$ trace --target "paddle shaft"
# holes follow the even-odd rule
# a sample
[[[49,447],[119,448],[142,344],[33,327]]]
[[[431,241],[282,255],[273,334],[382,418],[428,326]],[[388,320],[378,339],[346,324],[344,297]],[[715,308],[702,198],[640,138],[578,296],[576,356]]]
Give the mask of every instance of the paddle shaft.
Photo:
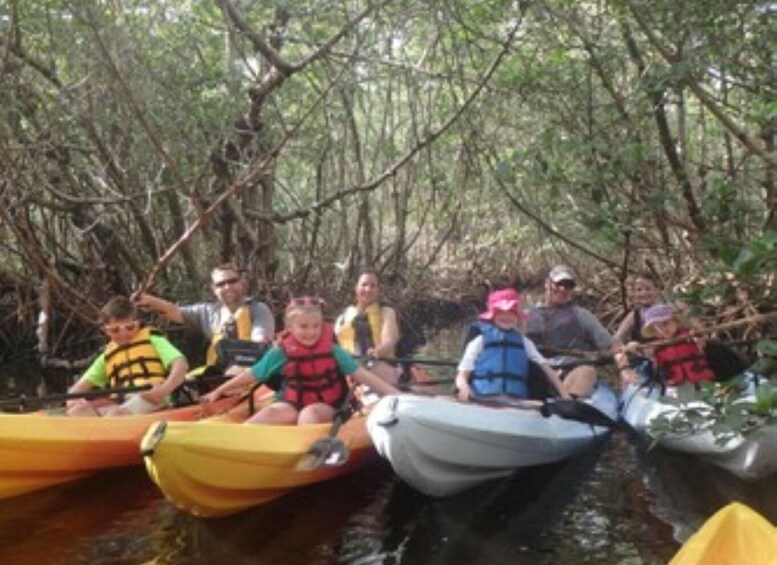
[[[47,395],[42,397],[22,395],[12,398],[0,399],[0,405],[24,405],[28,403],[33,403],[38,404],[60,402],[74,399],[87,398],[97,398],[117,394],[126,394],[150,390],[153,386],[147,383],[147,385],[111,388],[101,388],[78,392]]]
[[[651,342],[642,344],[642,347],[652,347],[677,344],[695,337],[705,336],[715,332],[728,330],[750,324],[756,326],[777,320],[777,311],[773,311],[758,314],[743,318],[713,325],[702,328],[695,328],[691,329],[690,333],[680,338],[674,338]],[[553,355],[585,356],[590,355],[590,351],[575,349],[568,349],[543,347],[539,350],[544,354]],[[738,345],[751,342],[751,340],[736,340],[732,341],[719,341],[724,345]],[[773,339],[773,337],[766,337],[762,339]]]
[[[426,359],[427,358],[377,358],[372,361],[383,361],[391,363],[407,364],[408,365],[414,364],[434,366],[446,366],[455,367],[459,364],[457,360]],[[575,360],[571,360],[554,363],[550,362],[551,367],[558,369],[571,368],[583,365],[605,365],[614,362],[611,356],[603,356],[601,357]]]
[[[478,404],[486,406],[507,408],[530,409],[539,410],[544,417],[555,415],[563,419],[572,420],[591,425],[611,428],[616,426],[615,421],[596,407],[579,400],[553,398],[544,400],[520,399],[487,399],[479,398],[472,401]]]
[[[456,366],[458,362],[454,360],[448,360],[416,358],[372,358],[361,356],[353,355],[354,358],[366,364],[377,361],[382,361],[387,363],[407,365],[412,364],[417,364],[433,366]]]
[[[349,389],[345,399],[334,415],[331,428],[328,433],[327,437],[334,438],[339,431],[342,424],[350,418],[351,413],[349,409],[354,395],[354,388],[352,385]]]
[[[326,436],[315,441],[297,463],[296,469],[308,471],[332,465],[340,465],[346,462],[348,458],[348,450],[343,441],[336,437],[341,427],[351,417],[350,404],[355,390],[351,386],[343,403],[335,413],[330,427]],[[334,457],[335,461],[331,461]]]

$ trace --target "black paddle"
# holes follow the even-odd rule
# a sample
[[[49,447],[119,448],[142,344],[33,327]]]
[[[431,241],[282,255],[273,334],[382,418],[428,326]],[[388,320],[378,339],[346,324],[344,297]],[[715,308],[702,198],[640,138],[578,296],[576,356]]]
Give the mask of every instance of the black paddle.
[[[352,355],[355,359],[367,363],[371,361],[382,361],[393,364],[401,364],[405,365],[414,364],[434,366],[450,366],[455,367],[459,362],[455,360],[427,359],[423,358],[406,358],[400,357],[372,358],[356,355]]]
[[[535,409],[546,418],[554,415],[564,419],[571,420],[595,426],[614,428],[618,423],[596,407],[582,401],[573,399],[551,398],[543,400],[521,399],[510,400],[498,399],[476,398],[472,402],[486,406],[506,408]]]
[[[352,415],[351,402],[354,391],[352,386],[345,400],[334,416],[332,424],[326,437],[316,440],[299,460],[296,466],[297,470],[309,471],[325,467],[340,466],[347,462],[349,455],[349,450],[342,440],[336,437],[341,427]]]
[[[39,405],[49,403],[61,402],[73,399],[86,398],[95,398],[117,394],[118,395],[144,391],[152,389],[152,385],[148,384],[146,385],[125,387],[109,388],[97,388],[79,392],[55,394],[40,397],[36,396],[29,396],[22,394],[17,397],[6,398],[0,399],[0,406],[18,406],[23,408],[29,404]]]
[[[551,398],[543,401],[540,412],[543,416],[548,417],[555,415],[564,419],[576,421],[596,426],[613,428],[617,425],[616,421],[594,406],[579,400],[558,398]]]

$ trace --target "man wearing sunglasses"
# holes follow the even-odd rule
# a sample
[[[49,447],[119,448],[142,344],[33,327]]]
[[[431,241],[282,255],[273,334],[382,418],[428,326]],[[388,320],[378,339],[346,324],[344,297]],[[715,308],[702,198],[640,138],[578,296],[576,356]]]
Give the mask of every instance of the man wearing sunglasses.
[[[219,366],[226,375],[236,374],[241,367],[253,364],[249,361],[243,363],[233,355],[226,355],[227,359],[219,358],[219,350],[225,350],[220,345],[251,342],[265,344],[269,344],[274,337],[275,329],[274,317],[266,304],[254,298],[247,296],[247,284],[236,265],[228,262],[215,267],[211,273],[211,289],[217,301],[180,306],[158,297],[145,293],[132,297],[138,305],[151,309],[170,321],[183,324],[199,332],[209,343],[205,362],[209,366]]]
[[[588,351],[592,352],[606,350],[614,352],[619,349],[618,343],[591,312],[572,303],[574,290],[577,284],[575,275],[571,268],[564,265],[557,265],[551,269],[545,282],[544,303],[529,310],[527,323],[526,334],[548,358],[553,366],[578,361],[579,357],[564,355],[564,350]],[[584,397],[590,395],[596,383],[596,374],[595,367],[591,365],[577,365],[566,373],[562,371],[564,388],[572,395]]]

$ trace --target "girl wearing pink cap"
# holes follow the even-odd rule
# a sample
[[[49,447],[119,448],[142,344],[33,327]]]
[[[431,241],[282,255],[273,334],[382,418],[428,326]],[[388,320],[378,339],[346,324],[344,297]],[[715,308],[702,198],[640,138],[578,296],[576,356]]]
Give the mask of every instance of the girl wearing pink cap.
[[[558,375],[539,352],[533,342],[521,334],[519,327],[526,316],[522,308],[518,293],[511,288],[491,292],[488,298],[487,309],[474,325],[478,335],[468,342],[457,369],[456,383],[458,399],[466,402],[472,398],[506,396],[514,398],[529,398],[529,361],[538,364],[561,397],[569,398]]]

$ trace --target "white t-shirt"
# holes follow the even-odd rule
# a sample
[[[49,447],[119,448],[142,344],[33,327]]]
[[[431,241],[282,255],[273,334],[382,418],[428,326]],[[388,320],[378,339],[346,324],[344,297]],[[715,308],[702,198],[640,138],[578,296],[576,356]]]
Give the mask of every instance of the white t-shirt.
[[[482,352],[484,348],[484,340],[482,335],[478,335],[469,342],[466,347],[457,368],[458,371],[466,371],[470,372],[474,371],[476,361],[478,357]],[[542,365],[548,363],[547,359],[540,353],[533,342],[528,338],[523,335],[524,346],[528,359]]]

